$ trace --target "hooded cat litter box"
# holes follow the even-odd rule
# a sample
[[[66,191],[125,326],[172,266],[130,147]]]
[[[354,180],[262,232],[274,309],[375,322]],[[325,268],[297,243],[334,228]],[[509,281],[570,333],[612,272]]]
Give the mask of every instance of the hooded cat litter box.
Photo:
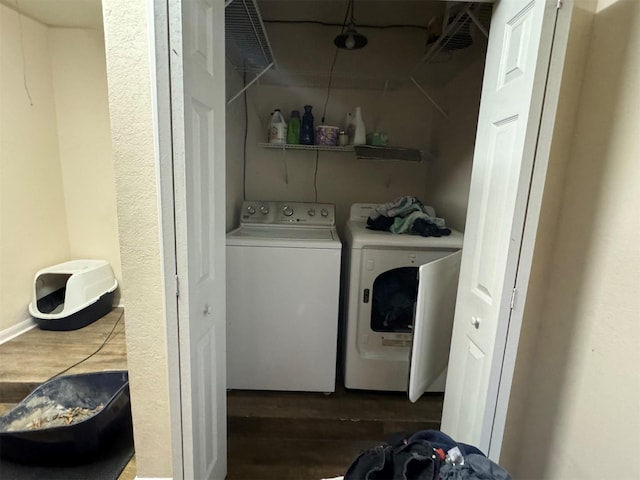
[[[108,262],[101,260],[73,260],[43,269],[36,273],[34,281],[33,301],[29,305],[29,312],[39,327],[45,330],[73,330],[81,328],[93,322],[106,314],[112,309],[114,294],[117,288],[117,281]]]

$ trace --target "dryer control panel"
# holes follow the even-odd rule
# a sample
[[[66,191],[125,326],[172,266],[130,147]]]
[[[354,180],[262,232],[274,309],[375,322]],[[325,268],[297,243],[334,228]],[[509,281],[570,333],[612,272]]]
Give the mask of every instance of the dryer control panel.
[[[299,225],[324,227],[331,226],[335,226],[335,205],[326,203],[291,202],[271,201],[244,201],[242,207],[240,223],[244,225],[248,224],[257,225]]]

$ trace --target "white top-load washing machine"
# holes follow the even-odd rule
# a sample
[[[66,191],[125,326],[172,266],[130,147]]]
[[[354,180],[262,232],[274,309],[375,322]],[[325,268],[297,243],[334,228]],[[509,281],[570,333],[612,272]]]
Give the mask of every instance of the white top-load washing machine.
[[[245,201],[242,207],[240,227],[227,234],[227,386],[232,389],[328,392],[335,391],[340,270],[342,245],[335,229],[335,206],[330,204],[289,202]]]
[[[450,236],[426,237],[367,229],[366,221],[376,204],[354,204],[344,232],[345,250],[344,284],[345,288],[345,336],[344,380],[346,388],[391,391],[408,391],[414,402],[424,391],[443,392],[445,384],[463,239],[462,233],[452,230]]]

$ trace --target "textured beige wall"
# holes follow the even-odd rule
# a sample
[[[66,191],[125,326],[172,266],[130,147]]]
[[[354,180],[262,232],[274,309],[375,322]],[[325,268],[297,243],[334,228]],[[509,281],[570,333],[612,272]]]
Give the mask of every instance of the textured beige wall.
[[[20,19],[15,11],[0,4],[0,312],[0,331],[29,318],[27,308],[32,296],[34,274],[38,269],[69,259],[69,249],[62,177],[59,155],[49,39],[47,27],[24,16]]]
[[[101,29],[49,28],[49,35],[60,154],[69,237],[70,258],[97,258],[106,260],[110,263],[119,282],[122,280],[117,225],[114,177],[109,118],[106,70],[104,51],[104,37]]]
[[[149,15],[146,2],[131,2],[127,0],[103,0],[103,10],[111,123],[115,167],[118,221],[123,278],[123,295],[127,298],[126,311],[126,330],[138,477],[172,477],[170,414],[169,407],[166,326],[164,311],[162,263],[159,226],[158,195],[151,81]]]
[[[640,378],[638,374],[640,330],[638,319],[640,311],[640,221],[640,137],[637,132],[640,121],[640,3],[635,0],[599,1],[594,19],[581,92],[556,225],[542,234],[553,238],[551,260],[543,274],[546,287],[538,308],[539,324],[535,342],[531,366],[524,389],[520,440],[513,472],[516,478],[585,479],[613,478],[626,480],[640,478],[640,465],[635,460],[640,449]]]
[[[575,126],[582,89],[586,60],[591,39],[592,20],[595,12],[596,0],[581,0],[572,4],[566,3],[564,8],[572,8],[569,19],[570,25],[566,32],[558,32],[556,38],[559,42],[566,35],[567,47],[564,59],[553,59],[550,69],[555,72],[561,71],[559,96],[541,206],[536,243],[527,293],[527,297],[510,398],[508,415],[500,461],[509,471],[515,469],[520,458],[522,433],[529,412],[527,400],[530,395],[530,377],[536,364],[537,334],[545,311],[548,288],[548,273],[555,252],[556,234],[564,192],[567,164],[572,151]],[[566,24],[561,19],[561,28]]]

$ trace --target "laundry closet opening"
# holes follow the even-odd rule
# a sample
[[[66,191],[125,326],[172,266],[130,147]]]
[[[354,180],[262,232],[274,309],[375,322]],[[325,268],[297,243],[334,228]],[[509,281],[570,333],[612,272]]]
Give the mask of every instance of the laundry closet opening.
[[[447,227],[463,235],[491,11],[491,3],[420,1],[355,0],[352,5],[355,30],[368,40],[363,48],[336,48],[336,37],[350,29],[349,1],[234,0],[227,7],[227,116],[226,120],[227,232],[238,228],[249,202],[291,202],[335,205],[335,229],[343,245],[342,251],[337,324],[336,392],[319,398],[318,402],[345,402],[340,414],[365,419],[368,406],[390,401],[391,408],[373,416],[380,422],[418,422],[422,419],[437,429],[443,393],[430,393],[413,406],[406,398],[406,377],[388,388],[344,387],[345,354],[347,347],[348,292],[354,275],[348,272],[353,253],[349,253],[347,223],[352,219],[353,204],[382,205],[408,195],[435,209],[435,215],[445,221]],[[424,255],[423,247],[404,244],[380,247],[383,255],[392,255],[392,267],[373,280],[371,289],[356,289],[359,301],[370,309],[368,347],[361,343],[357,348],[378,359],[382,354],[374,348],[374,336],[380,336],[381,353],[384,349],[408,360],[411,337],[411,315],[415,307],[418,265],[397,264],[396,255]],[[370,142],[381,148],[363,149],[327,145],[269,145],[268,127],[273,110],[280,109],[287,123],[297,110],[302,117],[306,104],[311,106],[315,126],[329,125],[344,131],[348,115],[359,107]],[[253,402],[273,402],[272,416],[287,416],[275,405],[284,398],[297,406],[313,400],[296,400],[296,393],[275,393],[267,390],[229,392],[230,433]],[[461,248],[461,235],[459,245],[435,244],[432,262]],[[264,34],[251,41],[252,21]],[[305,279],[315,273],[302,268],[295,274]],[[251,287],[243,291],[244,302],[252,302]],[[298,290],[293,295],[315,296],[318,292]],[[363,256],[377,252],[372,245],[363,247]],[[293,338],[284,331],[281,338],[284,345]],[[366,261],[361,264],[363,275],[368,270]],[[404,419],[393,410],[408,412]]]

